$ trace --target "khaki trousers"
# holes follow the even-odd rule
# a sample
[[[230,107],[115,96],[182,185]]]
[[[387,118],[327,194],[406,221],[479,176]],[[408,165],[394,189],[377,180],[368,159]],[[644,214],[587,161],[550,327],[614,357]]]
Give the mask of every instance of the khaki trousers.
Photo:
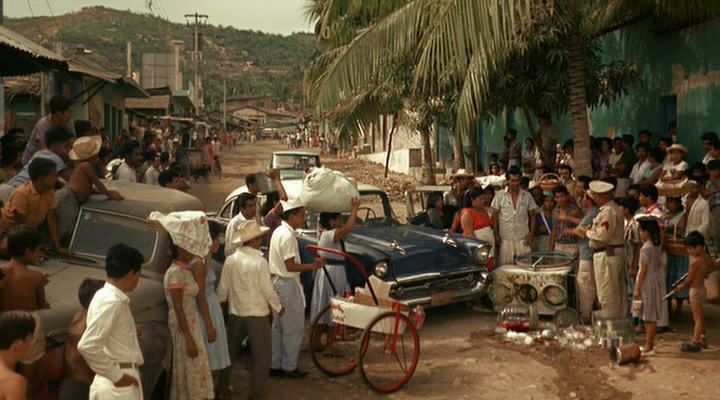
[[[576,243],[557,243],[556,242],[554,251],[564,253],[572,256],[573,257],[577,257],[578,255],[578,244]]]
[[[592,260],[580,260],[578,265],[577,278],[576,277],[578,292],[579,312],[582,318],[587,320],[591,317],[596,297],[596,286]]]
[[[263,399],[266,395],[266,390],[272,356],[272,342],[271,325],[269,316],[259,317],[241,317],[234,315],[230,315],[230,327],[229,344],[231,356],[233,358],[237,357],[242,342],[246,339],[249,341],[252,363],[250,399]]]
[[[498,266],[501,266],[515,264],[515,258],[521,256],[527,255],[533,250],[527,245],[525,240],[507,240],[503,239],[500,246],[499,251],[499,262]]]
[[[624,249],[614,249],[614,256],[610,256],[605,252],[599,252],[594,254],[593,259],[593,266],[598,299],[605,318],[623,318],[627,316],[627,300],[626,302],[627,289],[624,254]]]

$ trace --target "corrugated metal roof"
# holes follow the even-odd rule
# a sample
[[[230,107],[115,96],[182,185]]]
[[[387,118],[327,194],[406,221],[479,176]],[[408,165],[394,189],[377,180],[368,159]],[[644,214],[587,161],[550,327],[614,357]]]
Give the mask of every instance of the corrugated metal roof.
[[[161,96],[153,96],[149,98],[125,98],[125,108],[134,109],[157,109],[164,110],[168,109],[170,102],[170,95],[163,95]]]
[[[76,58],[74,59],[68,60],[68,71],[85,75],[106,81],[112,83],[119,83],[118,81],[122,79],[121,75],[110,72],[99,66],[92,64],[85,60]]]
[[[0,25],[0,57],[4,60],[12,60],[16,62],[4,62],[0,63],[0,76],[24,75],[38,72],[44,69],[55,68],[65,69],[65,58],[58,54],[22,36],[17,33]]]

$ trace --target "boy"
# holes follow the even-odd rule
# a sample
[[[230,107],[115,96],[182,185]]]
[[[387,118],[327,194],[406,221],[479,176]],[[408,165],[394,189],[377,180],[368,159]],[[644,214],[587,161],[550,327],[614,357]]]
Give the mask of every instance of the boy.
[[[104,281],[93,279],[85,279],[81,284],[79,288],[78,297],[82,308],[74,315],[64,347],[64,372],[63,381],[60,386],[58,400],[71,400],[88,399],[90,386],[95,375],[77,350],[77,345],[86,328],[86,323],[87,311],[91,301],[97,291],[103,287]]]
[[[161,172],[161,168],[162,162],[160,153],[153,153],[151,160],[151,163],[147,169],[144,176],[144,184],[159,186],[159,176]]]
[[[142,392],[139,370],[144,361],[139,345],[135,323],[130,308],[128,294],[135,290],[139,282],[141,269],[144,259],[140,251],[123,244],[117,244],[109,249],[106,259],[107,283],[96,292],[88,308],[86,320],[87,326],[77,346],[78,350],[95,374],[90,390],[90,399],[142,399]]]
[[[35,230],[46,220],[48,231],[56,252],[62,254],[68,254],[67,250],[62,248],[59,241],[56,216],[54,211],[57,207],[57,203],[54,190],[57,180],[56,164],[51,160],[41,157],[35,157],[27,168],[32,182],[26,183],[16,189],[2,210],[2,215],[0,221],[0,238],[5,235],[1,232],[8,232],[18,225],[27,225]],[[0,255],[8,255],[8,245],[6,240],[0,240]]]
[[[15,372],[15,368],[20,360],[26,358],[32,349],[33,333],[35,330],[35,319],[30,313],[22,311],[13,311],[9,312],[0,313],[0,399],[13,400],[22,400],[26,398],[27,387],[27,383],[23,377]]]
[[[695,324],[692,341],[681,345],[681,352],[700,352],[703,347],[707,348],[706,335],[703,312],[703,305],[706,299],[707,295],[706,289],[704,283],[710,271],[713,267],[714,261],[706,251],[706,246],[704,237],[698,231],[692,231],[684,241],[691,259],[690,268],[686,278],[670,293],[665,297],[669,298],[690,287],[690,293],[689,298]]]
[[[32,312],[49,308],[45,298],[44,288],[48,282],[48,276],[43,273],[28,270],[27,265],[39,265],[42,257],[41,245],[43,237],[36,231],[27,227],[19,227],[11,232],[7,240],[11,260],[7,264],[0,266],[0,270],[5,276],[3,289],[0,293],[0,311],[14,311],[18,310]],[[35,325],[35,333],[30,354],[20,362],[25,366],[23,373],[31,384],[34,379],[34,364],[45,355],[45,341],[39,318]]]
[[[249,337],[252,361],[251,398],[264,399],[266,385],[271,364],[271,327],[269,317],[271,310],[282,316],[284,311],[279,298],[272,285],[268,261],[264,259],[260,247],[269,229],[260,227],[255,220],[240,221],[231,242],[241,246],[226,259],[218,289],[218,297],[221,302],[229,302],[230,324],[230,336],[229,341],[231,356],[237,355],[242,342]]]
[[[708,178],[703,191],[703,197],[708,201],[711,214],[712,223],[711,226],[712,232],[711,236],[714,238],[716,246],[720,245],[720,160],[711,160],[708,164]]]
[[[24,184],[30,182],[32,178],[29,172],[29,165],[36,159],[41,158],[50,160],[55,164],[57,174],[67,182],[70,178],[71,174],[71,168],[66,164],[67,154],[71,147],[74,139],[74,135],[63,127],[57,127],[49,130],[45,135],[45,141],[47,148],[37,151],[21,171],[6,183],[14,188],[18,188]]]

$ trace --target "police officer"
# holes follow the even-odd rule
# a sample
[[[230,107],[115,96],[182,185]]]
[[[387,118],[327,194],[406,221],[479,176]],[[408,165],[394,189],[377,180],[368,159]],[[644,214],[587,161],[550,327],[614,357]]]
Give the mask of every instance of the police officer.
[[[590,246],[593,250],[593,265],[598,299],[605,318],[621,318],[626,316],[626,285],[624,243],[624,218],[621,208],[613,201],[614,185],[603,181],[592,181],[589,186],[588,194],[600,207],[599,212],[590,228],[581,227],[576,230],[577,234],[590,240]]]

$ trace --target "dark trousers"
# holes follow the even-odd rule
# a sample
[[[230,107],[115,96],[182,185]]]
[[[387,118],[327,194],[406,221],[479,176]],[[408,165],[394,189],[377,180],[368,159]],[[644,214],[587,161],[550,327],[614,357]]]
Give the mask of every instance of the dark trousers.
[[[230,326],[229,349],[233,360],[237,357],[242,342],[247,338],[249,342],[252,362],[250,399],[261,399],[265,398],[266,389],[272,357],[272,345],[271,324],[268,316],[262,317],[241,317],[234,315],[230,315]]]

